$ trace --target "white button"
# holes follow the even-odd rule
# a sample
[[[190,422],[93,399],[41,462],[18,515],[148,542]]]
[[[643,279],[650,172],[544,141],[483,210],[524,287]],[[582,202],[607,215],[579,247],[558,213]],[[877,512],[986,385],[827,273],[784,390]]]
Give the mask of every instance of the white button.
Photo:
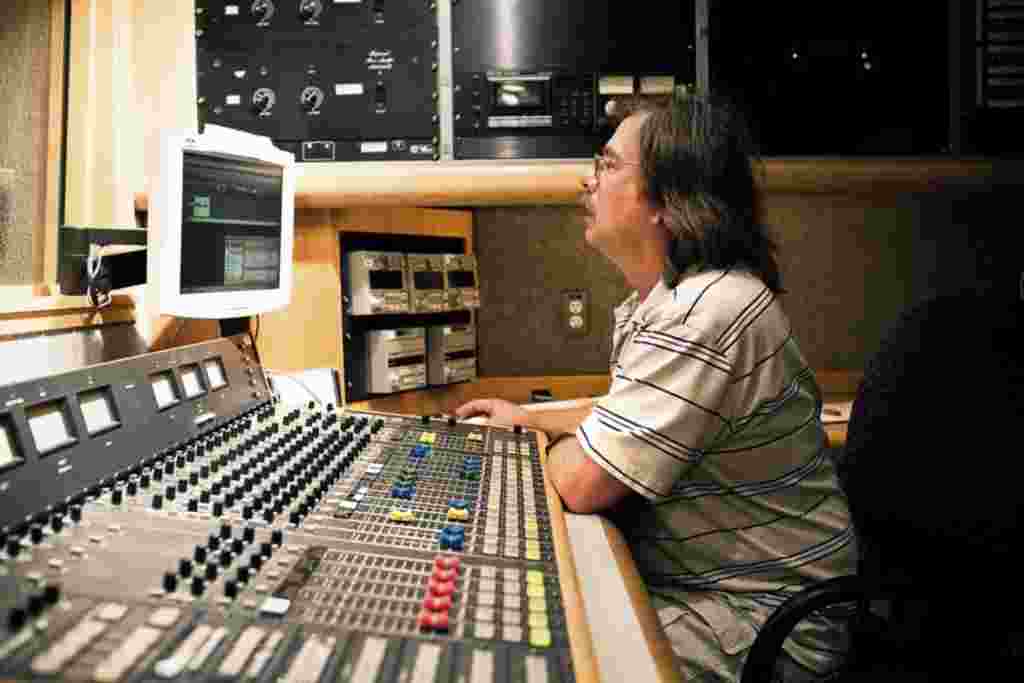
[[[161,607],[152,612],[148,620],[149,625],[161,628],[167,628],[173,625],[178,619],[181,613],[179,609],[174,607]]]
[[[96,613],[96,617],[104,621],[113,622],[120,621],[128,611],[127,606],[115,603],[106,603],[99,608]]]
[[[260,607],[261,613],[266,615],[281,616],[287,613],[291,603],[290,600],[284,598],[268,597]]]

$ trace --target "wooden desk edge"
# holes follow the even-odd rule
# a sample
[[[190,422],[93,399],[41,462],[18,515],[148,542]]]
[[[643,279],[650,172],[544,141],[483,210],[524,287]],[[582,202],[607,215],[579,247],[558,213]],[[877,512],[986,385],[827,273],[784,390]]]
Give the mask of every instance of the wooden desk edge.
[[[660,682],[681,682],[681,676],[676,665],[675,654],[650,601],[650,597],[633,559],[627,543],[618,528],[603,516],[600,521],[637,618],[655,664]]]

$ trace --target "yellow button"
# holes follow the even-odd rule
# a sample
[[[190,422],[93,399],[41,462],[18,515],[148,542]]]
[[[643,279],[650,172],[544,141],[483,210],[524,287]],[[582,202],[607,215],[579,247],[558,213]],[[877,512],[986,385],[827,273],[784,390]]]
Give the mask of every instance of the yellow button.
[[[548,625],[548,618],[546,613],[540,612],[530,613],[528,620],[528,625],[533,629],[547,629]]]
[[[526,559],[531,560],[540,560],[541,558],[539,549],[535,549],[527,548],[525,554]]]
[[[546,628],[531,628],[529,636],[530,645],[534,647],[549,647],[552,641],[551,632]]]
[[[534,529],[526,529],[524,534],[527,539],[539,540],[539,534],[538,530]]]
[[[544,580],[543,573],[537,570],[527,570],[527,584],[543,584]]]
[[[527,549],[528,550],[533,549],[539,552],[540,548],[539,540],[526,540],[525,544]]]
[[[524,521],[524,527],[527,529],[538,529],[538,522],[536,518],[532,517],[527,517]]]
[[[543,585],[533,584],[527,584],[527,596],[530,598],[545,598],[545,590]]]
[[[547,612],[547,608],[546,599],[542,597],[538,598],[530,598],[528,601],[528,611],[532,613],[537,612]]]
[[[453,508],[449,508],[447,515],[447,519],[451,521],[464,521],[468,519],[469,515],[468,510],[462,509]]]

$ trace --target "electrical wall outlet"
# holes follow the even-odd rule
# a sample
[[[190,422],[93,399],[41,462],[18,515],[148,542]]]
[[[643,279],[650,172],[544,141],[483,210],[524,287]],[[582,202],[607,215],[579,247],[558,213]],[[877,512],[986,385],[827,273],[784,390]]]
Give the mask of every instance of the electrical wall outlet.
[[[584,336],[588,333],[590,325],[589,306],[589,296],[587,290],[563,290],[560,314],[565,331],[568,335],[577,336]]]

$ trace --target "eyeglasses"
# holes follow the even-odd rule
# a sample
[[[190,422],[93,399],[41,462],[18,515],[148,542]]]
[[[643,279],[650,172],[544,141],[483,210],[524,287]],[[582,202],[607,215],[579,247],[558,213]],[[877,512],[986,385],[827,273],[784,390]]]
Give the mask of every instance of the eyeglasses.
[[[637,162],[628,162],[602,153],[594,154],[594,174],[595,184],[599,184],[601,174],[607,170],[613,170],[621,166],[642,166]]]

